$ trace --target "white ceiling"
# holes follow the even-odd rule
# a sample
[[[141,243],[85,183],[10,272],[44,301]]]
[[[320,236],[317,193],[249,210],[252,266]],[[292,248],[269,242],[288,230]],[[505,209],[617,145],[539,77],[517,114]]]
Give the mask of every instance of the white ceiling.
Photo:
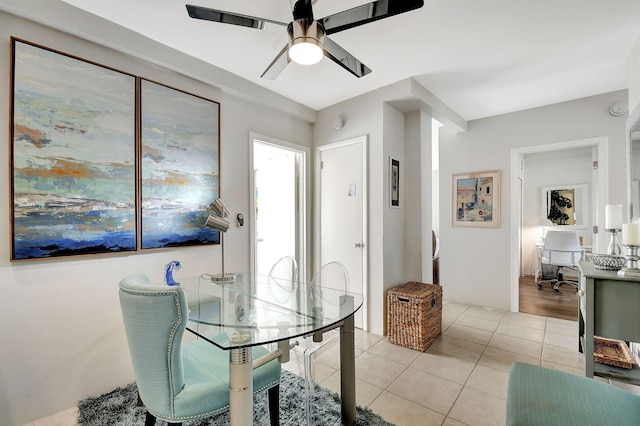
[[[359,80],[325,57],[318,65],[304,66],[291,63],[274,82],[259,77],[288,40],[284,27],[273,26],[263,31],[188,18],[185,7],[187,3],[285,22],[291,21],[290,0],[64,0],[65,2],[238,75],[268,89],[316,110],[404,79],[412,77],[465,119],[470,120],[627,88],[627,60],[634,44],[640,37],[640,0],[427,0],[421,9],[334,34],[331,38],[374,71]],[[314,7],[314,16],[318,18],[369,2],[365,0],[318,0]],[[44,19],[55,19],[56,6],[62,6],[62,0],[47,0],[48,11]],[[22,6],[17,0],[0,0],[0,6],[10,4],[13,10]],[[33,0],[20,0],[24,5]]]

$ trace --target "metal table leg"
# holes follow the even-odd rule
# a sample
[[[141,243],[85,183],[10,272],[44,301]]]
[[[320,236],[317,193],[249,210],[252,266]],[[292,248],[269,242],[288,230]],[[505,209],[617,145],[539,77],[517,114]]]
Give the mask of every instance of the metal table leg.
[[[253,409],[252,348],[233,348],[230,352],[229,374],[230,416],[230,422],[232,426],[251,426],[253,423]]]
[[[355,356],[354,323],[354,316],[351,315],[344,320],[343,324],[340,328],[340,349],[341,393],[341,413],[342,425],[351,426],[355,425],[356,415],[355,376]]]

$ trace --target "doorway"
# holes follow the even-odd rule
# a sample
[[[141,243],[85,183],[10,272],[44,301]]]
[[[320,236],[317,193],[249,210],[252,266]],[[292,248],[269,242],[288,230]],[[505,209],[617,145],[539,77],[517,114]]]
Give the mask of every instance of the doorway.
[[[253,213],[252,252],[252,268],[255,273],[261,275],[268,275],[272,266],[283,256],[294,256],[298,263],[299,278],[306,279],[306,210],[305,206],[306,192],[306,164],[308,152],[307,148],[262,136],[252,135],[252,160],[253,164],[251,209]]]
[[[511,311],[520,312],[520,279],[532,266],[522,268],[525,263],[532,264],[533,253],[535,253],[535,243],[530,242],[531,232],[541,233],[542,226],[524,229],[523,199],[525,195],[519,182],[525,179],[524,160],[526,155],[553,155],[562,151],[588,149],[592,154],[593,163],[589,185],[590,200],[589,205],[590,224],[584,232],[590,232],[592,225],[598,225],[600,217],[603,217],[604,204],[601,199],[602,195],[607,193],[608,181],[607,167],[608,157],[608,141],[606,137],[600,137],[524,148],[512,149],[511,154],[511,217],[516,218],[511,223],[511,266],[510,277],[511,299]],[[591,237],[591,246],[593,251],[597,252],[599,245],[603,243],[597,232],[592,232]],[[562,185],[571,182],[557,182]],[[532,195],[541,197],[540,193]]]
[[[367,330],[367,285],[367,261],[368,255],[367,230],[367,152],[366,135],[340,142],[322,146],[318,150],[317,169],[319,173],[317,197],[319,208],[319,223],[317,231],[319,245],[316,268],[331,261],[340,261],[346,268],[349,275],[349,291],[363,294],[364,300],[363,307],[355,315],[355,326]]]

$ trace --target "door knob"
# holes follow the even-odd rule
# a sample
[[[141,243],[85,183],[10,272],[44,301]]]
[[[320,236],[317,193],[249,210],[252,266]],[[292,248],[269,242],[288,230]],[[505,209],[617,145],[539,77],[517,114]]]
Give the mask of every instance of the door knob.
[[[354,248],[361,248],[365,245],[363,243],[357,242],[353,244]]]

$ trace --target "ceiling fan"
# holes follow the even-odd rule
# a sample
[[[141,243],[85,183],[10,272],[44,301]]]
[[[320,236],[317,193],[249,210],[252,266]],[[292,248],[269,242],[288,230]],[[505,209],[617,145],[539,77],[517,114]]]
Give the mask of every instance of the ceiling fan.
[[[372,70],[336,43],[326,36],[361,25],[420,8],[424,5],[424,0],[379,0],[359,6],[316,20],[313,16],[312,4],[317,0],[296,0],[293,9],[293,22],[286,23],[187,4],[186,7],[190,17],[192,18],[259,29],[263,29],[266,23],[281,25],[287,27],[289,41],[262,74],[261,78],[276,79],[292,59],[295,62],[307,65],[319,62],[324,55],[358,78],[368,74]]]

